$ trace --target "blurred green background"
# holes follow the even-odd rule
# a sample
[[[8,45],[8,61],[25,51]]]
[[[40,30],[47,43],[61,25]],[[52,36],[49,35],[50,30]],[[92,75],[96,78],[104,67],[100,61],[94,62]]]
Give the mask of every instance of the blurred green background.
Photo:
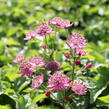
[[[13,82],[17,80],[14,80],[20,76],[16,73],[18,72],[18,68],[14,66],[13,61],[12,63],[13,58],[17,55],[21,53],[25,53],[31,54],[36,53],[36,50],[40,48],[40,46],[33,42],[28,42],[23,40],[27,31],[33,29],[37,28],[39,24],[37,23],[45,19],[46,21],[54,17],[62,17],[63,19],[67,19],[76,24],[75,26],[70,29],[70,31],[74,31],[82,33],[86,38],[88,41],[87,50],[91,53],[85,58],[89,58],[89,60],[93,61],[95,66],[95,69],[92,69],[92,74],[96,76],[95,77],[93,81],[96,83],[97,89],[91,92],[92,96],[91,96],[94,100],[103,92],[102,96],[108,95],[109,82],[108,78],[109,74],[109,41],[109,0],[0,0],[0,83],[1,81],[0,88],[0,94],[5,94],[10,96],[14,98],[13,93],[21,86],[16,87],[16,83],[14,88],[11,86]],[[5,95],[2,95],[3,97],[0,96],[0,101],[2,101],[1,105],[7,104],[11,104],[13,103],[12,99],[7,103],[5,100],[3,104],[3,99]],[[59,35],[63,40],[67,38],[66,37],[65,31],[61,30],[63,32]],[[108,98],[100,98],[100,100],[106,103],[109,103],[109,96],[106,97]],[[97,65],[98,66],[102,65],[104,66],[100,69],[96,69]],[[99,106],[107,106],[107,104],[101,104],[101,102]],[[92,108],[95,109],[107,109],[106,107],[102,108]],[[18,100],[23,100],[24,98],[20,96]],[[11,107],[7,105],[6,105],[7,109]],[[108,86],[106,86],[107,84],[108,82]],[[11,95],[8,94],[10,94],[11,91]]]

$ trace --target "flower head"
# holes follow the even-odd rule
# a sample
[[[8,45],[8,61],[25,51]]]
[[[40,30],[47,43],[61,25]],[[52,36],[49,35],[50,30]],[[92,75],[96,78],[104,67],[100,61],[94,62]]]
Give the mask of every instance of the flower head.
[[[86,95],[86,94],[88,90],[87,88],[82,82],[78,81],[76,83],[75,81],[71,87],[72,90],[75,94],[80,95]]]
[[[85,47],[86,45],[86,41],[83,35],[76,33],[75,32],[72,36],[68,37],[67,41],[67,45],[72,49],[81,49]]]
[[[34,71],[34,67],[29,61],[25,61],[21,63],[19,68],[20,70],[20,72],[19,72],[22,76],[26,75],[27,76],[31,75],[35,70]]]
[[[52,28],[47,24],[43,24],[35,31],[37,31],[37,35],[40,36],[44,36],[54,32],[53,30],[52,32]]]
[[[56,17],[54,18],[50,20],[49,19],[49,23],[55,25],[60,28],[67,28],[73,25],[73,23],[72,23],[68,20],[64,20],[59,17]]]
[[[35,30],[31,30],[25,35],[27,36],[23,39],[25,40],[29,40],[37,35],[37,32]]]
[[[44,74],[43,73],[37,76],[32,79],[32,89],[36,89],[37,88],[43,83],[44,79]]]
[[[61,73],[57,73],[59,72],[55,73],[48,79],[49,88],[53,91],[57,90],[61,90],[65,89],[69,86],[70,80],[67,76]]]
[[[17,63],[22,61],[25,57],[25,55],[18,55],[13,61],[13,62]]]
[[[59,69],[61,65],[59,62],[55,61],[50,61],[52,62],[47,63],[45,66],[46,69],[50,71],[55,71]]]
[[[39,56],[36,56],[30,59],[31,64],[32,64],[36,67],[43,67],[45,65],[45,61],[43,57]]]

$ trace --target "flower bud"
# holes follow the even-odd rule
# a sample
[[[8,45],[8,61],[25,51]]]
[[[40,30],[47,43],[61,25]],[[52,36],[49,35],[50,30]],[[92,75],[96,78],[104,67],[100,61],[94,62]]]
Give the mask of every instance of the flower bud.
[[[86,64],[86,68],[92,68],[93,67],[93,63],[91,62],[90,62]]]
[[[77,59],[78,60],[75,60],[76,65],[81,65],[81,60]]]
[[[66,100],[70,100],[71,98],[71,96],[65,96],[64,97]]]
[[[48,47],[45,45],[43,45],[42,48],[45,49]]]
[[[51,92],[50,90],[46,90],[45,93],[46,96],[50,96]]]
[[[67,58],[70,58],[70,53],[66,53],[63,55]]]

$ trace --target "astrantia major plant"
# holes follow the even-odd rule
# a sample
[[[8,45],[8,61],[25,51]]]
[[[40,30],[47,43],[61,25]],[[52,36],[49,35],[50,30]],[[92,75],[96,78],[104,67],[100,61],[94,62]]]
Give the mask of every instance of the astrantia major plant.
[[[54,103],[64,109],[67,109],[68,107],[72,109],[77,109],[79,100],[81,101],[81,97],[84,98],[84,106],[85,104],[85,96],[87,96],[88,92],[88,86],[85,82],[85,80],[89,78],[87,77],[86,77],[82,74],[87,73],[87,69],[88,69],[94,66],[93,65],[91,61],[90,63],[89,60],[82,62],[84,58],[83,57],[87,55],[88,55],[88,53],[85,49],[86,45],[87,45],[87,41],[83,35],[82,34],[73,32],[74,33],[66,33],[67,35],[66,42],[65,40],[64,46],[67,46],[67,48],[63,48],[59,49],[55,47],[61,43],[57,40],[61,40],[59,38],[60,29],[65,29],[73,28],[74,23],[70,22],[69,20],[65,20],[59,17],[55,17],[47,22],[42,22],[42,24],[38,28],[34,30],[30,30],[26,35],[24,39],[25,40],[36,40],[41,37],[44,39],[41,42],[40,52],[41,51],[38,55],[31,57],[26,58],[26,55],[20,55],[16,57],[12,62],[19,63],[19,73],[22,77],[20,78],[28,77],[31,81],[31,90],[37,90],[38,88],[42,90],[45,95],[51,100],[51,104],[54,105]],[[56,60],[58,59],[54,58],[58,56],[58,52],[61,53],[59,52],[63,53],[61,55],[62,61]],[[68,70],[65,70],[64,66],[67,65]]]

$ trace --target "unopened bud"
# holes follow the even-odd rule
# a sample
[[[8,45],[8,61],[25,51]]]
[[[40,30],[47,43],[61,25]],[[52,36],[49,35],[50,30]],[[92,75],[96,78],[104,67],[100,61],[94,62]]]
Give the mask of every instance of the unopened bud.
[[[66,53],[63,55],[67,58],[70,58],[70,53]]]
[[[93,67],[93,63],[91,62],[90,62],[86,64],[86,68],[92,68]]]
[[[81,60],[77,59],[78,60],[75,60],[76,65],[81,65]]]
[[[43,45],[42,48],[45,49],[47,48],[46,45]]]

